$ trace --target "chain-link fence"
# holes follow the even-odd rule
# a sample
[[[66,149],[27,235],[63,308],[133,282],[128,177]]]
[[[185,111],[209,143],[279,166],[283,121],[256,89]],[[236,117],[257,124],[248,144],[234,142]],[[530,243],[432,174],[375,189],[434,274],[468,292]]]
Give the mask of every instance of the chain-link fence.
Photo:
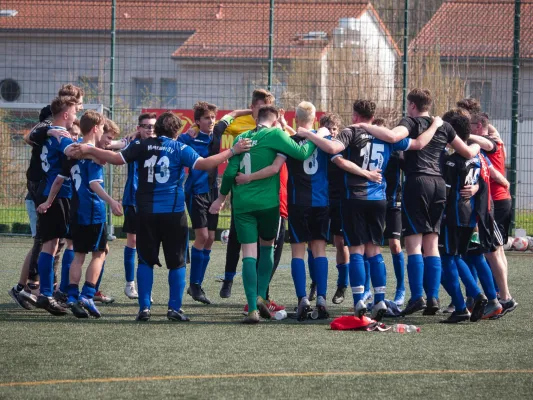
[[[161,0],[0,0],[0,231],[27,232],[27,218],[24,208],[25,176],[30,150],[21,137],[36,123],[41,103],[48,104],[63,83],[72,83],[85,88],[85,103],[102,104],[125,133],[132,132],[142,109],[172,109],[186,117],[196,101],[203,100],[217,104],[220,110],[248,108],[253,89],[263,87],[272,91],[279,106],[291,111],[302,99],[313,102],[318,110],[338,113],[346,124],[351,121],[351,107],[354,99],[363,98],[376,100],[379,114],[392,127],[402,115],[408,88],[423,87],[431,90],[435,98],[434,114],[442,114],[464,96],[477,97],[507,146],[509,177],[516,195],[516,227],[526,229],[533,236],[533,165],[529,153],[533,148],[533,5],[531,0],[454,0],[377,0],[369,2],[350,0]],[[117,167],[112,170],[113,197],[121,199],[126,168]],[[222,227],[230,222],[221,219]]]

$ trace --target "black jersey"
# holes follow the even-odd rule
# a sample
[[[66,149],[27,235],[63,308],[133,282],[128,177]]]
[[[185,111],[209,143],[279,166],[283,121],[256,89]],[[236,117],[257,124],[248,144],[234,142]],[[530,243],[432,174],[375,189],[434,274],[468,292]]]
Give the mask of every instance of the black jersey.
[[[460,190],[469,185],[474,185],[478,184],[481,168],[480,155],[468,160],[456,153],[445,157],[444,168],[444,178],[446,182],[447,189],[446,218],[447,224],[452,226],[467,227],[475,227],[477,218],[476,206],[478,196],[474,196],[468,199],[461,196]]]
[[[457,134],[449,123],[444,122],[442,126],[438,129],[431,140],[428,145],[421,150],[409,152],[405,154],[405,166],[404,170],[407,177],[416,174],[436,176],[442,176],[442,170],[444,153],[443,152],[447,144],[453,141]],[[415,118],[407,117],[400,121],[399,126],[403,126],[407,128],[409,132],[408,138],[417,139],[421,134],[429,128],[432,122],[431,117],[419,117]]]
[[[328,163],[328,171],[329,193],[329,197],[330,201],[338,201],[342,198],[342,194],[344,186],[344,171],[340,168],[332,161]]]
[[[400,166],[400,161],[403,156],[403,152],[395,151],[391,155],[388,163],[384,173],[384,177],[386,182],[386,193],[387,203],[389,208],[400,207],[402,199],[402,186]]]
[[[26,177],[28,181],[35,182],[40,182],[45,177],[41,163],[43,162],[42,155],[42,149],[45,142],[48,138],[47,132],[50,125],[47,121],[39,124],[32,129],[29,137],[33,144],[32,147],[29,167],[26,172]]]

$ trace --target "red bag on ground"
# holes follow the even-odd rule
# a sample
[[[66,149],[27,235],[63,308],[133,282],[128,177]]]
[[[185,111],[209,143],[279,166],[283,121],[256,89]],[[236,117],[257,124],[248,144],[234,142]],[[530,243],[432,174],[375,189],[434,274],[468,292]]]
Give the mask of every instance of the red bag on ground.
[[[330,326],[332,330],[347,330],[370,331],[378,331],[382,332],[390,329],[392,327],[387,327],[386,325],[373,320],[365,316],[360,318],[353,316],[342,316],[335,319],[331,322]]]

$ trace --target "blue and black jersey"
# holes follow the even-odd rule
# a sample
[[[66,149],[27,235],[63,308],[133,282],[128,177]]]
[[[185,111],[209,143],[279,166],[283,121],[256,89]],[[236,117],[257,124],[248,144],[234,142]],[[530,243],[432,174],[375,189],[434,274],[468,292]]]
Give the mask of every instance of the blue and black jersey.
[[[210,193],[216,188],[216,179],[214,182],[209,179],[209,175],[212,171],[190,170],[188,177],[185,183],[185,193],[189,196]],[[206,158],[210,156],[210,151],[212,147],[213,136],[202,132],[198,132],[198,135],[194,138],[187,134],[183,134],[179,136],[178,141],[188,145],[197,152],[199,156]],[[217,169],[214,168],[215,174]]]
[[[137,211],[145,213],[176,213],[184,211],[184,199],[183,184],[185,167],[192,169],[200,156],[189,146],[164,136],[154,138],[150,138],[134,142],[120,153],[126,163],[137,162],[139,167],[138,172],[138,187],[136,197]]]
[[[376,138],[360,128],[353,127],[349,127],[342,130],[340,134],[333,140],[340,142],[345,148],[343,155],[346,159],[352,162],[362,168],[370,171],[379,169],[383,172],[386,168],[392,153],[396,151],[404,151],[409,149],[411,140],[407,138],[393,144],[384,142]],[[372,182],[361,176],[345,172],[344,175],[344,189],[343,198],[349,199],[372,200],[384,200],[387,198],[386,193],[386,182],[383,178],[381,183]]]
[[[123,196],[122,201],[122,206],[136,206],[136,193],[138,186],[138,162],[127,163],[127,179],[125,184]],[[125,148],[131,145],[135,142],[140,142],[137,138],[136,140],[130,141]]]
[[[63,136],[59,141],[53,137],[49,137],[42,148],[40,157],[42,169],[45,175],[46,185],[43,194],[44,196],[48,196],[54,181],[58,175],[66,179],[57,195],[58,198],[71,198],[72,192],[71,183],[68,174],[64,173],[67,158],[64,153],[66,148],[74,142],[71,139]],[[56,126],[50,126],[49,129],[66,130],[65,128]]]
[[[286,162],[289,176],[287,190],[288,200],[288,204],[294,204],[303,206],[320,207],[325,207],[329,205],[328,168],[328,163],[330,163],[331,156],[318,148],[317,147],[310,157],[303,162],[292,158],[288,157]],[[290,137],[300,145],[306,144],[307,140],[297,135]]]
[[[396,208],[401,206],[402,196],[402,181],[400,165],[400,161],[403,153],[398,151],[394,151],[391,155],[386,168],[383,175],[386,183],[386,193],[387,203],[389,208]]]
[[[41,158],[42,148],[48,138],[47,132],[50,124],[50,121],[45,121],[35,126],[30,133],[29,138],[32,143],[31,156],[29,166],[26,173],[27,180],[31,182],[41,182],[45,177],[43,169],[41,165]]]
[[[105,202],[91,189],[90,184],[95,181],[104,188],[104,180],[103,167],[92,161],[93,160],[83,159],[77,161],[72,167],[70,171],[73,186],[75,190],[71,204],[71,220],[76,223],[82,225],[89,225],[98,224],[106,222],[106,209]]]
[[[332,161],[328,163],[328,173],[329,195],[330,203],[340,201],[342,197],[344,190],[344,171],[340,168]]]

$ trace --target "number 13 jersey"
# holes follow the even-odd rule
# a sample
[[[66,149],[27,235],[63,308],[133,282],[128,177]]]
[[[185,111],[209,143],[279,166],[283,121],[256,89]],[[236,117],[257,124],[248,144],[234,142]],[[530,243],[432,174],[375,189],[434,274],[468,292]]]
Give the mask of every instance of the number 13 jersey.
[[[410,148],[411,139],[406,138],[394,144],[384,142],[376,138],[360,128],[353,127],[349,127],[342,130],[340,134],[333,140],[341,143],[345,149],[342,156],[365,170],[373,171],[373,170],[381,169],[382,179],[381,183],[372,182],[361,176],[344,172],[344,192],[342,197],[348,199],[373,200],[386,200],[386,180],[382,178],[391,155],[395,151],[406,151]]]
[[[185,174],[184,167],[193,168],[199,156],[192,148],[185,144],[181,143],[164,136],[133,142],[120,153],[126,163],[138,162],[138,186],[136,198],[138,212],[147,213],[176,213],[184,211],[184,198],[183,183]]]

